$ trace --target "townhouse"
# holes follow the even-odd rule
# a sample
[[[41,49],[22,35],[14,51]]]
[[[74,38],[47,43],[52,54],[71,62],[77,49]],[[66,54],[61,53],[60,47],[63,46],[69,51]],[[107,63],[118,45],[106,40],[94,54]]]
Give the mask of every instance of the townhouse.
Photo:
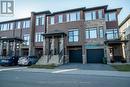
[[[23,40],[16,48],[16,50],[19,49],[17,54],[21,56],[28,55],[35,55],[39,57],[40,58],[37,64],[62,64],[71,62],[72,63],[99,63],[116,62],[120,62],[125,61],[125,58],[123,54],[122,44],[124,44],[128,41],[120,39],[119,35],[118,18],[118,14],[120,13],[121,9],[122,8],[108,9],[106,4],[105,6],[101,6],[89,8],[82,7],[82,8],[71,9],[63,11],[55,12],[51,13],[50,11],[38,12],[39,13],[33,12],[32,11],[31,16],[30,18],[20,19],[10,21],[0,22],[0,33],[1,41],[3,41],[2,37],[3,38],[17,37]],[[1,52],[5,50],[3,48]],[[9,27],[12,26],[14,27]]]
[[[128,41],[129,42],[123,45],[124,55],[126,57],[127,61],[130,61],[130,13],[122,22],[119,26],[120,30],[120,33],[121,39],[127,39]]]

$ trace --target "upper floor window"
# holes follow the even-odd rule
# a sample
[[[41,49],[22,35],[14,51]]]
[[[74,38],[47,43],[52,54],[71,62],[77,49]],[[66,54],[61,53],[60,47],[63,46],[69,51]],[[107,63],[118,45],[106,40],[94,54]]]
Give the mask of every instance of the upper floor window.
[[[99,30],[99,38],[103,38],[104,36],[104,31],[102,30],[104,30],[102,25],[101,27],[100,25]]]
[[[102,19],[103,17],[103,10],[98,10],[98,19]]]
[[[26,20],[28,21],[23,21],[23,28],[29,28],[30,26],[30,20]]]
[[[50,19],[50,24],[54,24],[54,16],[51,16]]]
[[[40,34],[43,34],[43,32],[38,32],[40,33],[36,33],[35,41],[38,42],[43,42],[43,36]]]
[[[96,18],[96,11],[88,11],[90,12],[85,12],[85,19],[86,21],[91,20],[95,20]]]
[[[97,28],[88,28],[90,29],[86,29],[86,39],[90,39],[97,38]]]
[[[63,15],[58,15],[58,23],[62,23],[63,21]]]
[[[17,22],[16,23],[16,28],[19,29],[20,29],[21,25],[21,22],[19,21]]]
[[[39,15],[37,16],[36,17],[36,23],[37,27],[39,25],[44,25],[44,17],[45,19],[44,15]]]
[[[116,13],[114,12],[110,12],[112,13],[106,13],[105,16],[105,20],[108,21],[116,21]]]
[[[29,45],[29,43],[30,35],[28,34],[26,34],[23,36],[24,42],[25,45]]]
[[[66,20],[67,22],[72,21],[76,21],[80,20],[80,12],[74,12],[66,14]]]
[[[8,25],[10,30],[12,30],[14,26],[14,23],[9,23]]]
[[[1,31],[9,30],[8,29],[8,24],[6,22],[5,24],[1,24]]]
[[[69,34],[69,42],[78,42],[79,38],[79,30],[77,29],[72,29],[74,30],[70,30],[68,34]]]
[[[118,33],[117,29],[107,29],[106,36],[107,39],[118,39]]]

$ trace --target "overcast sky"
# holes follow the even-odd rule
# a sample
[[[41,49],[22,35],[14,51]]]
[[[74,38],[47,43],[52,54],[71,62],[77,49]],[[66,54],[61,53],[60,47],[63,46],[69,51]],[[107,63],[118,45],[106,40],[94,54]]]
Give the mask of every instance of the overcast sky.
[[[130,15],[130,0],[15,0],[15,14],[13,16],[7,17],[9,16],[3,17],[5,16],[0,16],[0,21],[4,21],[9,20],[20,18],[28,17],[32,14],[29,13],[32,11],[38,12],[41,11],[50,10],[52,12],[58,11],[71,9],[75,8],[86,7],[86,8],[98,6],[104,5],[108,5],[108,9],[114,8],[118,8],[122,7],[123,8],[120,14],[119,15],[119,24],[129,13]]]

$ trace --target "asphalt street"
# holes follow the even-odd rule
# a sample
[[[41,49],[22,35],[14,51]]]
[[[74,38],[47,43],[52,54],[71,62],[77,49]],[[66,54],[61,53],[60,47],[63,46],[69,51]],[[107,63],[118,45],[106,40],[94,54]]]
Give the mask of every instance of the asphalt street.
[[[63,70],[58,72],[57,70],[44,70],[40,72],[36,72],[32,70],[29,71],[24,68],[18,69],[20,68],[15,68],[17,69],[1,70],[0,73],[0,87],[130,87],[130,77],[111,76],[99,75],[80,74],[66,73],[62,73],[65,72],[76,72],[76,70],[72,71],[74,70],[67,71]],[[57,73],[49,73],[55,71]],[[44,72],[45,71],[47,72]]]

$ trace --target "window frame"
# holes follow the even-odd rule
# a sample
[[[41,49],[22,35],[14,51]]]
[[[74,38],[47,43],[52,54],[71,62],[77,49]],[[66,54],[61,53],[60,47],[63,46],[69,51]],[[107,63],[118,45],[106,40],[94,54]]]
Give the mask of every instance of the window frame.
[[[96,14],[96,10],[92,10],[94,11],[86,11],[85,14],[85,21],[92,21],[97,19]],[[87,16],[88,18],[87,14],[89,14],[90,18],[88,20]]]
[[[50,23],[51,25],[55,24],[55,16],[50,16]]]
[[[100,26],[99,29],[99,38],[104,38],[104,27],[102,26]],[[100,30],[102,30],[102,34],[101,36],[101,31]]]
[[[85,37],[86,39],[97,39],[98,38],[98,34],[97,34],[97,27],[86,28],[86,31],[85,31]],[[93,37],[91,37],[91,32],[92,30],[96,30],[96,35],[95,35],[96,37],[93,38]],[[93,36],[93,35],[92,35]],[[88,36],[88,37],[87,37]]]
[[[79,42],[79,29],[76,28],[76,29],[72,29],[68,31],[68,41],[69,43],[73,43],[73,42]],[[72,35],[70,36],[70,33],[72,33]],[[70,38],[72,39],[72,41],[70,41]],[[74,33],[77,31],[77,34]],[[77,37],[77,38],[76,37]],[[75,39],[76,38],[76,39]],[[76,39],[77,39],[77,40]]]

